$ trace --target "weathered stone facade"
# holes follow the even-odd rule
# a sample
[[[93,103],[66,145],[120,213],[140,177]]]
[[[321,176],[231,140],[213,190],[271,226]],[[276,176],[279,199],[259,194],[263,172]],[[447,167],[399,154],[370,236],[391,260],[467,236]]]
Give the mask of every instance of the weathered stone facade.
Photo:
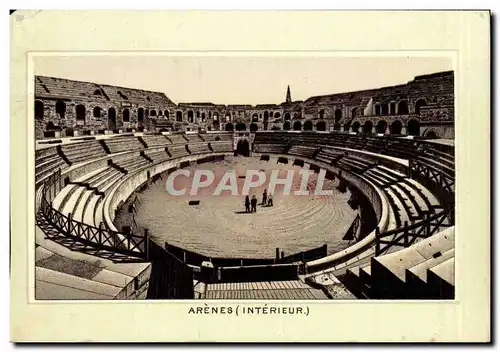
[[[224,130],[228,131],[289,130],[344,131],[371,133],[425,135],[452,138],[454,134],[454,75],[452,70],[417,77],[406,84],[376,89],[311,97],[304,101],[287,101],[280,104],[246,105],[218,105],[211,103],[184,103],[174,104],[165,94],[161,93],[46,77],[35,76],[35,114],[37,139],[52,136],[51,131],[59,131],[62,136],[74,133],[102,133],[119,130],[178,131]],[[96,107],[100,109],[100,113],[95,112]]]

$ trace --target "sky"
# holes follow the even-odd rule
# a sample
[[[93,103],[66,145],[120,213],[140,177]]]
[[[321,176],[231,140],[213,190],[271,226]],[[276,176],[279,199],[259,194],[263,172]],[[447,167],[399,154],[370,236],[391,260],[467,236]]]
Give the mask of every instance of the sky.
[[[162,92],[166,94],[174,103],[191,102],[211,102],[217,104],[279,104],[285,100],[287,85],[291,88],[292,100],[304,100],[312,96],[361,90],[406,83],[419,75],[454,69],[450,57],[365,57],[318,56],[314,57],[294,56],[184,56],[142,55],[44,56],[34,57],[34,70],[36,75],[50,76]]]

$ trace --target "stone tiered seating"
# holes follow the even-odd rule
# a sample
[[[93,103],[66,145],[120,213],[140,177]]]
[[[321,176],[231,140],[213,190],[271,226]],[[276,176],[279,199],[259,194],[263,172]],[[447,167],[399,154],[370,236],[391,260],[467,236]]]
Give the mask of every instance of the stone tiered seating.
[[[232,141],[225,141],[223,142],[212,142],[210,143],[213,151],[216,152],[230,152],[233,150],[232,147]]]
[[[452,264],[454,260],[454,226],[421,241],[409,247],[389,254],[371,258],[371,262],[361,264],[348,270],[342,280],[351,291],[361,298],[394,299],[435,298],[453,298],[454,286],[454,268]]]
[[[349,170],[358,174],[360,174],[372,167],[372,163],[355,156],[345,156],[337,162],[337,166],[341,167],[342,169]]]
[[[315,158],[316,160],[329,164],[333,164],[331,163],[335,162],[342,157],[343,157],[343,153],[335,150],[334,149],[322,148]]]
[[[174,144],[184,144],[186,143],[186,139],[184,139],[182,135],[176,134],[171,134],[173,135],[168,135],[167,138]]]
[[[189,155],[190,154],[186,151],[184,143],[183,145],[169,146],[168,149],[172,156],[172,158],[177,158]]]
[[[298,146],[292,146],[288,152],[288,154],[296,155],[308,158],[310,158],[310,160],[317,149],[317,148],[312,147]]]
[[[136,137],[118,137],[114,138],[106,139],[105,142],[111,152],[111,153],[115,153],[127,151],[138,150],[144,149],[144,147],[139,141]]]
[[[154,163],[159,162],[170,158],[170,157],[166,152],[164,148],[159,148],[161,149],[155,148],[152,150],[145,150],[145,155],[146,155],[153,160]]]
[[[285,144],[257,144],[259,145],[255,145],[255,152],[266,153],[274,153],[278,154],[283,153],[286,146]]]
[[[232,141],[232,136],[231,134],[213,133],[207,133],[200,136],[207,142],[218,141]]]
[[[124,169],[129,173],[133,171],[138,170],[146,166],[148,166],[151,162],[149,161],[145,158],[139,155],[132,155],[131,157],[114,162],[115,164]]]
[[[203,142],[203,141],[198,134],[186,134],[185,136],[189,142],[190,143],[192,143]]]
[[[166,145],[171,144],[169,140],[162,135],[144,135],[140,138],[142,138],[149,148],[157,146],[162,146]]]
[[[101,144],[97,141],[89,141],[87,142],[83,142],[71,144],[62,145],[61,147],[62,151],[66,157],[72,164],[90,160],[99,158],[107,155]]]
[[[44,149],[38,150],[37,149],[35,157],[35,179],[37,182],[43,178],[49,175],[56,170],[60,168],[62,170],[68,167],[66,163],[58,154],[56,148],[48,148]]]
[[[188,147],[192,155],[193,154],[210,153],[210,149],[208,148],[208,144],[204,143],[196,143],[192,144],[189,144]]]

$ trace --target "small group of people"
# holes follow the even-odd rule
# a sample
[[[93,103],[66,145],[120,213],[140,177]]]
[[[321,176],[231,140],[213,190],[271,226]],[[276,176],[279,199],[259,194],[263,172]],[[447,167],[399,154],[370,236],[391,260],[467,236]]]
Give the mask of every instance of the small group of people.
[[[250,198],[248,194],[245,199],[245,211],[248,213],[252,213],[257,211],[257,205],[258,201],[255,195],[254,194],[250,200]],[[261,205],[264,206],[273,206],[273,198],[271,194],[267,195],[267,190],[265,189],[263,193],[262,201]]]

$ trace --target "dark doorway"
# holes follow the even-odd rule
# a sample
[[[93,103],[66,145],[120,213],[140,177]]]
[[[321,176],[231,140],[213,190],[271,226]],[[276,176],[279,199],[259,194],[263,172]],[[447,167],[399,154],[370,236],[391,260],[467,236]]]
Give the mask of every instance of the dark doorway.
[[[290,127],[290,123],[291,122],[287,121],[283,124],[283,130],[290,130],[291,126]]]
[[[108,129],[111,130],[115,130],[116,128],[116,110],[113,108],[109,108],[108,113]]]
[[[36,102],[35,100],[35,118],[43,120],[44,114],[44,106],[43,102],[37,100]]]
[[[419,99],[415,104],[415,114],[420,115],[420,111],[421,107],[425,106],[427,105],[425,100],[421,99]]]
[[[372,132],[373,127],[373,123],[370,121],[366,121],[363,126],[363,133],[368,134]]]
[[[232,123],[227,123],[225,126],[225,131],[232,131],[230,132],[234,131],[234,127]]]
[[[245,131],[246,129],[246,124],[244,123],[237,123],[236,126],[236,130],[239,131]]]
[[[407,127],[407,134],[410,135],[415,136],[419,136],[420,134],[420,125],[419,121],[413,119],[409,121]]]
[[[236,155],[241,155],[247,157],[251,156],[250,155],[250,149],[249,142],[245,139],[240,139],[242,140],[238,141],[236,151]]]
[[[304,131],[312,131],[313,127],[312,121],[308,120],[304,122],[304,126],[303,127]]]
[[[407,102],[403,100],[404,101],[400,101],[398,105],[398,109],[397,114],[400,115],[405,115],[409,113],[408,106]]]
[[[138,122],[143,122],[144,120],[144,110],[142,107],[138,109]]]
[[[182,122],[182,111],[177,111],[176,114],[176,121],[178,122]]]
[[[397,120],[393,122],[390,127],[391,133],[392,134],[401,134],[402,128],[402,123],[399,121]]]
[[[438,136],[435,131],[431,130],[432,131],[427,132],[425,137],[430,138],[438,138]]]
[[[130,120],[130,113],[128,109],[124,109],[122,113],[123,117],[123,121],[125,122],[129,122]]]
[[[250,126],[250,132],[256,132],[258,129],[258,125],[256,123],[252,123]]]
[[[360,127],[360,123],[358,122],[354,122],[352,125],[352,131],[357,133],[358,132]]]
[[[78,120],[85,121],[86,110],[84,105],[77,105],[76,108],[76,120]]]
[[[300,131],[302,128],[302,123],[299,121],[295,121],[293,125],[293,130],[296,131]]]
[[[387,127],[387,123],[383,120],[382,120],[378,122],[377,127],[377,133],[381,134],[385,134],[385,132]]]
[[[66,104],[62,101],[57,101],[56,104],[56,114],[59,114],[60,118],[64,118],[65,116],[66,108]]]
[[[326,125],[325,121],[321,121],[317,122],[316,126],[316,130],[319,131],[326,131]]]

